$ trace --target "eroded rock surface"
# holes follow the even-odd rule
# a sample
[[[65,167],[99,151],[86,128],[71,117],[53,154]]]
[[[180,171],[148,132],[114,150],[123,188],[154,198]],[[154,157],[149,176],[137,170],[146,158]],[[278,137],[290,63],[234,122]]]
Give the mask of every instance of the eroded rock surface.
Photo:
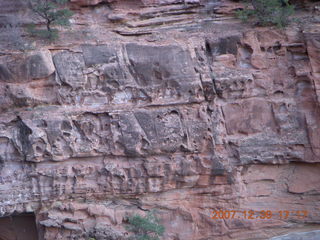
[[[166,230],[163,239],[173,240],[238,239],[306,239],[318,236],[320,203],[319,173],[320,167],[319,55],[318,32],[311,26],[303,32],[294,23],[285,30],[249,27],[230,17],[232,12],[242,4],[228,1],[145,1],[138,4],[129,1],[71,1],[76,12],[70,29],[61,31],[60,40],[54,43],[36,42],[38,50],[0,53],[0,217],[21,213],[35,213],[40,239],[127,239],[128,233],[124,227],[128,214],[142,214],[156,208]],[[213,210],[255,211],[253,219],[238,215],[232,219],[212,219]],[[272,218],[259,218],[260,211],[272,211]],[[2,4],[9,14],[15,8],[9,4]],[[280,211],[290,211],[286,219],[280,216]]]

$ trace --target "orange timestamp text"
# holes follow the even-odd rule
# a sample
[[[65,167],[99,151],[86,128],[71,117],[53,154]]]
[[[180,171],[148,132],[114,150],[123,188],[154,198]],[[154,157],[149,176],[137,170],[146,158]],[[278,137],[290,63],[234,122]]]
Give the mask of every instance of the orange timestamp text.
[[[307,210],[282,210],[278,211],[264,210],[259,211],[253,210],[214,210],[213,209],[211,218],[214,219],[247,219],[251,220],[264,219],[269,219],[276,218],[284,220],[284,219],[288,219],[290,217],[305,218],[309,215]]]

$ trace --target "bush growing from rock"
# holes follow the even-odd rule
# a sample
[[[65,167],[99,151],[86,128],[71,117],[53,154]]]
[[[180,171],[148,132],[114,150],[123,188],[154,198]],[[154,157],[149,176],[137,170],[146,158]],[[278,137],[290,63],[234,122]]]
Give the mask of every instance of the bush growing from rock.
[[[38,29],[33,25],[28,26],[28,31],[34,36],[51,40],[54,40],[58,38],[58,30],[51,27],[54,25],[58,25],[65,26],[69,25],[69,20],[74,13],[68,9],[62,9],[63,5],[69,1],[67,0],[29,0],[29,6],[32,11],[37,14],[40,18],[44,20],[46,24],[46,29]]]
[[[162,236],[165,230],[164,226],[159,223],[159,219],[155,216],[155,212],[151,211],[144,217],[141,216],[136,214],[132,216],[128,217],[128,223],[126,227],[126,229],[134,234],[130,239],[135,240],[160,240],[160,236]]]
[[[289,22],[289,18],[294,12],[294,7],[289,4],[288,0],[252,0],[251,3],[252,7],[250,8],[248,4],[244,9],[237,11],[237,17],[244,21],[248,21],[252,17],[256,19],[258,25],[264,26],[271,25],[275,25],[279,27],[285,27]]]

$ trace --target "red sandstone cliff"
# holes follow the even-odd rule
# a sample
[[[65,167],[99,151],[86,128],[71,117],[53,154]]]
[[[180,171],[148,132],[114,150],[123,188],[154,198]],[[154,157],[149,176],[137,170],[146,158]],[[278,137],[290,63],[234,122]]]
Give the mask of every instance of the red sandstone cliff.
[[[241,6],[240,2],[222,1],[143,0],[137,1],[70,0],[74,13],[71,28],[61,29],[60,38],[53,44],[23,36],[26,50],[20,51],[7,41],[0,42],[0,216],[27,213],[35,213],[40,239],[122,239],[127,236],[123,223],[126,216],[133,213],[143,214],[153,208],[157,209],[166,229],[164,240],[266,239],[294,232],[288,239],[317,239],[320,220],[320,111],[319,107],[320,63],[320,22],[315,2],[305,2],[305,8],[297,11],[300,23],[291,23],[285,30],[272,27],[256,27],[249,23],[245,24],[234,18],[233,11]],[[0,20],[6,21],[15,13],[26,23],[39,21],[18,1],[0,1]],[[257,211],[252,219],[244,219],[242,214],[233,219],[212,219],[213,210]],[[275,214],[269,219],[260,219],[256,213],[269,210]],[[291,211],[287,219],[280,219],[279,211]],[[305,217],[299,217],[298,211],[308,211]]]

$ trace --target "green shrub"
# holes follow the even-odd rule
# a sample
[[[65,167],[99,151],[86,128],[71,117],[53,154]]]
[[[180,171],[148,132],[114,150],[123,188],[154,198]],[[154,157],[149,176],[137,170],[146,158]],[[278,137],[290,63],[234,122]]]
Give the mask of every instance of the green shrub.
[[[139,215],[134,215],[128,218],[128,223],[126,227],[126,229],[134,234],[131,238],[131,239],[138,240],[160,240],[160,236],[162,236],[165,230],[164,226],[159,223],[159,219],[155,216],[155,212],[151,211],[144,217],[143,217]]]
[[[36,29],[35,25],[33,24],[31,24],[27,26],[27,30],[30,34],[31,36],[44,39],[49,39],[47,40],[53,41],[57,39],[58,39],[58,30],[54,29],[51,29],[51,31],[49,31],[45,29]]]
[[[264,26],[271,25],[275,25],[279,27],[285,27],[289,22],[289,18],[294,12],[294,7],[288,3],[288,0],[251,0],[252,8],[248,7],[251,5],[247,5],[243,10],[238,10],[236,14],[241,20],[246,21],[252,17],[256,19],[258,25]]]
[[[32,36],[48,39],[53,41],[58,38],[58,30],[52,28],[52,25],[57,25],[66,26],[70,24],[69,21],[73,13],[73,12],[68,9],[62,9],[63,5],[69,1],[67,0],[29,0],[29,6],[32,11],[45,21],[46,25],[46,30],[42,29],[38,29],[33,25],[29,25],[28,30]]]

